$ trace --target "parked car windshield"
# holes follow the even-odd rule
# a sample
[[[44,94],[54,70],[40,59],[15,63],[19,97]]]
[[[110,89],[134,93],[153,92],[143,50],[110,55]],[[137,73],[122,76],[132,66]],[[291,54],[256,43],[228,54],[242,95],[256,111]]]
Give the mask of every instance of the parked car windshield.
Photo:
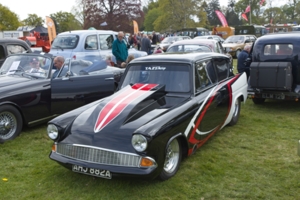
[[[156,84],[165,85],[166,92],[189,92],[191,87],[190,84],[190,78],[189,76],[190,66],[186,64],[173,64],[155,63],[157,64],[149,63],[144,63],[142,64],[134,64],[130,66],[127,72],[123,82],[120,88],[122,88],[128,85],[132,85],[136,83],[143,83]]]
[[[67,34],[69,35],[58,35],[53,42],[51,46],[51,48],[56,49],[74,49],[77,45],[79,38],[79,36],[75,35]]]
[[[243,43],[245,38],[246,37],[240,36],[231,36],[227,38],[224,42],[224,44],[231,43]]]
[[[167,51],[168,52],[212,52],[212,51],[209,47],[202,45],[195,45],[191,44],[187,44],[185,45],[178,45],[170,47]]]
[[[4,75],[4,74],[8,75],[17,74],[24,76],[24,75],[37,78],[46,78],[48,77],[49,69],[50,65],[52,64],[51,59],[46,57],[34,55],[26,54],[22,54],[24,55],[14,55],[7,57],[0,70],[0,75]]]

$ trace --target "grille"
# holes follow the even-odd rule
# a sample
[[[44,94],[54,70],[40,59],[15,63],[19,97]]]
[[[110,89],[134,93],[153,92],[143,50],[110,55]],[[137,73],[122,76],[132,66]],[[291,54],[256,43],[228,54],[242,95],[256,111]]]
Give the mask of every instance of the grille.
[[[70,144],[57,144],[56,152],[61,155],[70,158],[87,162],[108,165],[120,166],[133,167],[137,167],[141,166],[139,165],[141,157],[137,155],[128,153],[113,151],[106,149],[97,148],[89,146],[78,145]]]

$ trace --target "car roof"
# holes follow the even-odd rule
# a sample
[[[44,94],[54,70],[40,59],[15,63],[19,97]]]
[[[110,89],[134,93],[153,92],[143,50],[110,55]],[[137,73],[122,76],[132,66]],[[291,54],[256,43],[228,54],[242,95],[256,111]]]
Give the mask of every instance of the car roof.
[[[214,44],[218,43],[218,41],[211,39],[204,39],[206,38],[202,39],[184,40],[177,41],[170,45],[171,48],[171,46],[180,45],[191,44],[198,45],[203,44],[212,45],[216,45]]]
[[[207,58],[216,57],[222,57],[230,59],[228,57],[224,55],[219,53],[209,52],[200,52],[202,53],[197,52],[195,53],[166,53],[154,54],[143,57],[140,57],[135,59],[130,62],[130,64],[144,62],[155,62],[155,63],[159,62],[163,62],[182,63],[192,63],[198,60]]]
[[[99,34],[107,33],[111,34],[112,33],[117,34],[117,32],[110,30],[74,30],[76,31],[71,31],[63,32],[57,35],[66,35],[70,34],[81,35]]]
[[[296,41],[300,42],[300,34],[298,33],[293,32],[290,32],[286,33],[281,33],[267,34],[258,38],[256,41],[256,43],[261,43],[259,42],[264,41],[268,40],[268,42],[282,43],[290,41]]]
[[[256,38],[256,36],[255,35],[247,34],[243,34],[241,35],[232,35],[228,37],[229,39],[229,37],[240,36],[251,36]]]
[[[23,40],[14,38],[2,38],[1,40],[0,38],[0,43],[8,43],[13,42],[13,43],[17,42],[27,44],[25,45],[29,45]]]

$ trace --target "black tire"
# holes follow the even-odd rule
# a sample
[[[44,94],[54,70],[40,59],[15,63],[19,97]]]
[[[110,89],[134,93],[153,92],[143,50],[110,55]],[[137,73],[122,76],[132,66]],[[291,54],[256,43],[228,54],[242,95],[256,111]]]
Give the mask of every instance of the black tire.
[[[163,180],[163,181],[168,179],[175,175],[179,168],[181,162],[182,156],[182,148],[180,142],[175,138],[167,144],[166,149],[165,159],[163,169],[159,176],[160,179]]]
[[[254,104],[263,104],[265,102],[265,98],[253,98],[252,100]]]
[[[23,121],[21,115],[18,110],[14,107],[9,105],[2,105],[4,106],[0,106],[0,140],[3,142],[16,138],[21,132],[23,124]]]
[[[236,52],[235,57],[238,58],[239,53],[240,55],[241,50],[237,49],[239,50],[236,50]]]
[[[234,113],[230,122],[229,123],[230,127],[231,126],[235,125],[238,121],[240,114],[241,106],[241,102],[240,98],[237,98],[234,105],[235,109],[234,107]]]

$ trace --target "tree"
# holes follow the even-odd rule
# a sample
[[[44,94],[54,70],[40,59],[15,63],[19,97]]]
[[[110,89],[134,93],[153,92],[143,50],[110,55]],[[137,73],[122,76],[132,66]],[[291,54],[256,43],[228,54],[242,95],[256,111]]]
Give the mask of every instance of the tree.
[[[208,3],[205,11],[207,12],[208,22],[209,20],[210,25],[216,26],[220,24],[220,21],[215,12],[216,10],[220,10],[220,5],[219,0],[212,0],[212,1]]]
[[[236,2],[235,0],[229,0],[228,5],[228,7],[225,13],[225,17],[227,20],[228,25],[231,26],[235,26],[240,25],[242,24],[240,20],[238,15],[237,14],[234,9]]]
[[[12,30],[17,30],[17,28],[22,24],[20,24],[18,16],[14,12],[10,11],[7,7],[0,4],[0,29],[1,31]]]
[[[85,25],[85,21],[86,15],[85,17],[85,12],[86,2],[87,4],[86,0],[76,0],[77,5],[72,7],[72,11],[71,12],[75,17],[81,25],[83,29],[84,23]]]
[[[93,27],[97,29],[113,30],[117,31],[121,30],[125,32],[133,33],[133,25],[132,20],[136,20],[138,24],[142,24],[144,17],[144,15],[141,9],[141,0],[133,0],[135,1],[129,0],[86,0],[85,14],[85,21],[84,28],[87,29],[90,27]],[[104,23],[108,25],[102,26],[100,25]]]
[[[149,10],[145,17],[144,24],[145,30],[146,30],[150,31],[155,30],[154,25],[155,20],[161,15],[160,10],[158,8],[154,8],[154,9]]]
[[[40,16],[39,18],[36,14],[28,14],[28,17],[24,20],[21,22],[25,25],[30,26],[34,26],[34,27],[38,26],[42,26],[44,21],[43,20]]]
[[[80,23],[75,17],[73,14],[67,12],[63,12],[61,11],[50,15],[51,18],[55,21],[56,25],[56,32],[58,33],[66,31],[75,30],[81,30],[82,28],[81,24]]]

